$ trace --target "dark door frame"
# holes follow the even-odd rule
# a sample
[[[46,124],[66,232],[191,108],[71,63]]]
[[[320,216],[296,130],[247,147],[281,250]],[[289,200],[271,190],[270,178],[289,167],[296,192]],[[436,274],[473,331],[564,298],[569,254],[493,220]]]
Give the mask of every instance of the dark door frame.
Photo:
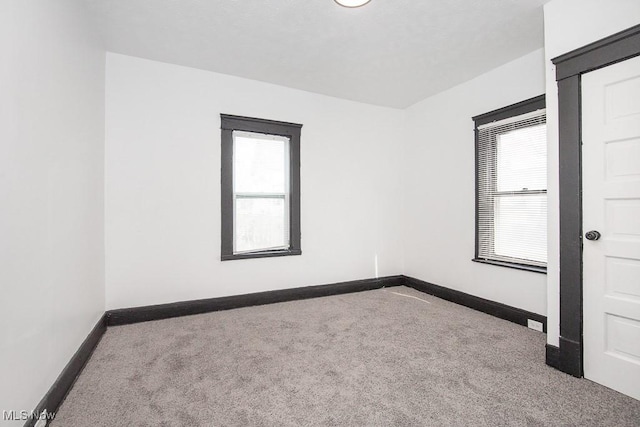
[[[566,373],[579,377],[583,377],[583,315],[582,222],[581,123],[581,78],[582,74],[640,55],[640,24],[631,28],[553,59],[556,69],[556,78],[558,86],[559,130],[559,194],[560,250],[560,327],[559,348],[547,346],[547,363]]]

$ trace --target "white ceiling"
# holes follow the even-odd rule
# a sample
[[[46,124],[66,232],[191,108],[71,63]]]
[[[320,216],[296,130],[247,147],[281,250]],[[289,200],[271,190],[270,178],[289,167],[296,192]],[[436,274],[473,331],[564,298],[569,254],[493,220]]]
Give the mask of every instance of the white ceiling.
[[[373,0],[362,8],[350,9],[338,6],[333,0],[86,0],[102,19],[108,51],[228,74],[352,100],[392,107],[403,108],[543,46],[543,4],[549,0]]]

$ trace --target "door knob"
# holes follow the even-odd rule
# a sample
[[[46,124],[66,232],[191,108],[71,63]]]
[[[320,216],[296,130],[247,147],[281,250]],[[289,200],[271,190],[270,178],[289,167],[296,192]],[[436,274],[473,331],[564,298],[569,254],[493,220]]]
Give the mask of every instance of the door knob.
[[[591,230],[586,233],[585,236],[587,240],[595,241],[599,239],[601,236],[600,232],[599,232],[595,230]]]

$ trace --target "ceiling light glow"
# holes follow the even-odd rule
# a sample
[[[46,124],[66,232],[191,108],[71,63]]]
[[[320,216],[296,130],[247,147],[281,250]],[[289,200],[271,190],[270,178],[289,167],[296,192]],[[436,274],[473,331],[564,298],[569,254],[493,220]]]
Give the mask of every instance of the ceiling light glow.
[[[349,8],[354,8],[362,6],[370,2],[372,0],[334,0],[340,5]]]

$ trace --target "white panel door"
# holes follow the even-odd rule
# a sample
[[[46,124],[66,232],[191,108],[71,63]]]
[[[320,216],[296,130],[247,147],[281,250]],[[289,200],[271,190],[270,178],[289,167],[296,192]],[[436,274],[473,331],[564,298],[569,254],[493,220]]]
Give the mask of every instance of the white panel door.
[[[640,400],[640,56],[582,75],[582,138],[583,228],[585,234],[592,229],[601,232],[599,240],[583,240],[583,283],[584,371],[585,377]]]

